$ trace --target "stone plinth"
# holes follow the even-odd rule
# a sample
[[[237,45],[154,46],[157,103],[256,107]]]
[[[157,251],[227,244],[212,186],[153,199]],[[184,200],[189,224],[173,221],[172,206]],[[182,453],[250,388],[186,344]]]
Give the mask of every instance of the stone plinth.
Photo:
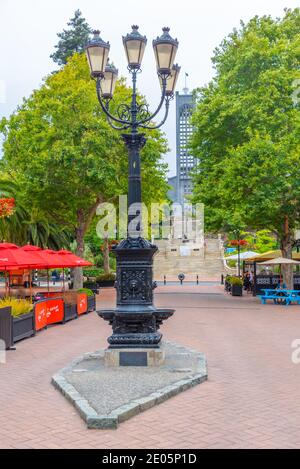
[[[204,382],[207,378],[206,358],[204,354],[180,345],[164,341],[160,349],[129,349],[130,353],[138,352],[147,353],[147,357],[153,365],[143,366],[117,366],[118,361],[123,360],[121,353],[129,350],[108,349],[86,354],[75,360],[68,366],[52,377],[52,384],[72,403],[86,423],[88,428],[100,429],[115,428],[121,423],[139,413],[145,411],[190,388]],[[158,366],[154,366],[162,359],[164,364]],[[107,367],[105,360],[113,364]]]
[[[130,349],[123,348],[121,349],[109,349],[105,350],[104,359],[105,366],[111,367],[128,366],[148,366],[150,367],[163,365],[165,360],[165,351],[159,348],[155,349],[142,349],[144,348]]]

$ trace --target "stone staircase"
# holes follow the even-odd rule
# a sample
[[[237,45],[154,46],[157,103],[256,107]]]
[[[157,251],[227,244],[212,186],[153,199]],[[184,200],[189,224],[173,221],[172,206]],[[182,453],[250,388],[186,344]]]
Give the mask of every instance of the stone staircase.
[[[159,251],[154,258],[154,279],[161,280],[165,274],[168,277],[177,277],[179,273],[184,273],[187,277],[199,275],[199,279],[214,279],[219,280],[222,273],[226,274],[226,269],[223,262],[222,254],[220,248],[220,242],[218,238],[210,237],[206,237],[204,243],[201,245],[193,243],[184,243],[180,240],[165,241],[163,240],[155,241],[155,244],[159,247]],[[185,249],[190,251],[190,255],[182,255]]]

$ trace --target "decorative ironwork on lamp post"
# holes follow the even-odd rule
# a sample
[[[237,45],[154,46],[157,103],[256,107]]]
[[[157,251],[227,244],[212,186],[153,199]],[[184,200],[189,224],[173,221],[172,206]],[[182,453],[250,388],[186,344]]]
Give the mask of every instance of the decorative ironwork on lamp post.
[[[117,265],[116,287],[117,291],[117,304],[115,309],[98,311],[99,316],[108,321],[112,325],[113,333],[108,339],[111,348],[155,348],[159,346],[162,336],[159,330],[160,325],[174,313],[174,309],[157,309],[153,304],[153,291],[156,285],[153,281],[153,257],[158,248],[142,236],[142,228],[140,150],[146,143],[145,134],[140,129],[156,129],[161,127],[167,119],[170,101],[173,97],[180,68],[174,61],[178,47],[178,41],[170,36],[168,28],[163,28],[163,34],[153,41],[158,76],[161,88],[161,99],[155,112],[151,114],[147,105],[143,102],[139,103],[137,93],[137,75],[141,70],[141,64],[147,42],[146,37],[141,35],[138,30],[138,26],[132,25],[132,32],[123,37],[123,42],[128,63],[128,69],[132,77],[132,92],[130,104],[122,103],[116,108],[116,114],[112,114],[110,110],[110,103],[112,99],[118,75],[117,69],[108,62],[109,44],[101,39],[99,31],[94,31],[94,37],[87,46],[86,51],[92,77],[96,80],[96,89],[99,103],[109,122],[112,127],[123,132],[122,137],[128,149],[128,205],[127,238],[121,241],[114,249],[116,255]],[[160,123],[156,124],[152,122],[165,104],[165,113]],[[132,231],[133,222],[136,227]]]

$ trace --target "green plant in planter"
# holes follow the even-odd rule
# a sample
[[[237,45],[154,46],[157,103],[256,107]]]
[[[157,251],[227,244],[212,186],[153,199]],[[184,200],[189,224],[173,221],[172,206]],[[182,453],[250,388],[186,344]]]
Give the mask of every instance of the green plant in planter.
[[[12,316],[17,317],[28,313],[32,311],[33,307],[32,303],[30,301],[23,299],[19,299],[8,297],[7,297],[0,300],[0,308],[5,307],[11,307],[11,310]]]
[[[230,277],[230,280],[229,281],[231,285],[233,285],[242,286],[243,284],[242,279],[241,279],[238,277]]]
[[[77,292],[80,293],[84,293],[89,297],[94,295],[93,291],[87,288],[80,288],[82,289],[78,289]]]
[[[103,273],[103,269],[102,268],[88,267],[87,268],[83,268],[83,274],[85,277],[92,278],[90,277],[95,278]]]
[[[101,282],[110,281],[114,281],[116,278],[116,274],[114,273],[110,273],[108,274],[103,274],[99,275],[96,279],[96,281]]]
[[[87,280],[83,282],[83,288],[91,289],[91,285],[96,285],[96,281],[94,277],[93,279]]]

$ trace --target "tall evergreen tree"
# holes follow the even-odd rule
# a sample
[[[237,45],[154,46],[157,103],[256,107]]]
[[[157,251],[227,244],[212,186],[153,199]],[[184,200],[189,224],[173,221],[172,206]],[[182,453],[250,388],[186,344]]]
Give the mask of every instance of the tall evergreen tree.
[[[81,12],[79,9],[75,11],[74,16],[67,24],[69,27],[69,29],[64,29],[62,33],[58,33],[57,35],[60,39],[58,43],[55,47],[56,51],[50,56],[53,60],[53,61],[59,65],[63,65],[66,64],[68,58],[73,55],[74,52],[83,52],[88,41],[89,35],[91,31],[91,28],[83,17]]]

